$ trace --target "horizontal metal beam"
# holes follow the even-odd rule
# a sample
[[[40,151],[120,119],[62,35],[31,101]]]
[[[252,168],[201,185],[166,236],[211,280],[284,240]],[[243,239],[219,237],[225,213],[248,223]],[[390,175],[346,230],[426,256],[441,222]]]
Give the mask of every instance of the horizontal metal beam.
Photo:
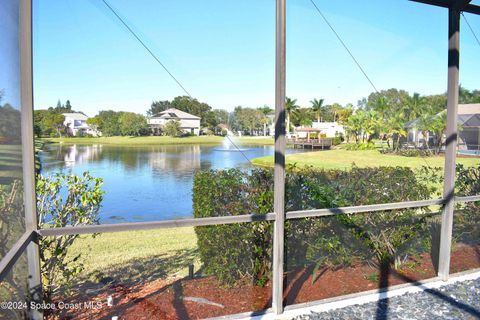
[[[244,215],[234,216],[214,217],[174,220],[158,221],[114,224],[94,225],[72,227],[54,228],[41,229],[37,231],[40,236],[55,236],[81,234],[86,234],[110,232],[117,232],[143,230],[148,230],[166,228],[202,226],[242,223],[268,221],[275,220],[275,213],[269,213],[264,215]]]
[[[275,213],[269,213],[264,215],[248,215],[217,217],[200,218],[176,220],[171,220],[147,222],[95,225],[71,227],[41,229],[37,231],[40,236],[55,236],[81,234],[87,234],[109,232],[117,232],[143,230],[149,230],[167,228],[215,225],[267,221],[275,221]],[[312,217],[322,217],[343,214],[351,214],[393,210],[423,207],[438,205],[442,205],[446,202],[442,199],[432,199],[426,200],[401,202],[381,204],[320,209],[292,211],[286,213],[286,219],[294,219]],[[455,203],[462,203],[480,201],[480,195],[476,196],[460,197],[455,198]]]
[[[30,242],[35,240],[36,236],[36,231],[26,231],[20,238],[0,261],[0,281],[2,281],[8,274],[18,259],[23,253],[26,249]]]
[[[480,195],[474,195],[476,196],[471,196],[455,197],[455,203],[464,203],[480,201]]]
[[[415,2],[416,2],[429,5],[441,7],[445,8],[449,8],[451,5],[451,1],[449,0],[410,0],[408,1]]]
[[[434,205],[444,205],[444,199],[433,199],[429,200],[412,201],[392,203],[370,205],[356,206],[322,209],[309,210],[293,211],[287,213],[286,218],[291,219],[328,216],[344,214],[365,213],[379,211],[424,207]]]
[[[452,6],[452,2],[448,0],[408,0],[410,1],[435,6],[446,8],[450,8]],[[460,11],[466,12],[474,14],[480,15],[480,6],[471,4],[467,4],[460,7]]]
[[[88,234],[108,232],[115,232],[145,230],[180,227],[204,226],[265,221],[271,221],[275,220],[275,213],[269,213],[264,215],[248,215],[217,217],[200,218],[194,219],[173,220],[103,225],[97,225],[43,229],[35,231],[26,232],[14,245],[5,256],[0,263],[0,279],[2,279],[23,252],[30,242],[35,240],[36,235],[43,236],[56,236],[80,234]],[[328,216],[343,214],[365,213],[372,212],[423,207],[435,205],[443,205],[445,201],[442,199],[426,200],[403,202],[369,205],[310,210],[292,211],[286,213],[286,218],[291,219]],[[480,195],[473,196],[455,197],[455,203],[463,203],[480,201]]]
[[[471,5],[468,5],[464,8],[461,11],[473,14],[480,15],[480,6],[476,5],[469,4]]]
[[[244,215],[187,219],[129,223],[80,226],[73,227],[51,228],[41,229],[37,231],[40,236],[55,236],[79,234],[87,234],[107,232],[117,232],[141,230],[148,230],[166,228],[202,226],[239,223],[243,223],[263,221],[274,221],[276,216],[274,212],[263,215]],[[421,207],[433,205],[441,205],[445,202],[441,199],[435,199],[431,200],[427,200],[404,202],[382,204],[334,208],[296,211],[287,212],[287,219],[292,219],[306,217],[316,217],[350,213],[360,213],[398,209]]]

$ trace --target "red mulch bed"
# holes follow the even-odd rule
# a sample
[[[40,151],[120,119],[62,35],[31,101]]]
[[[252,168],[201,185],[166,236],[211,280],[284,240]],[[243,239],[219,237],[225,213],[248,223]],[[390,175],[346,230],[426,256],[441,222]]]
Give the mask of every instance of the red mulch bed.
[[[269,284],[262,288],[247,284],[229,288],[222,287],[213,276],[195,279],[157,280],[143,284],[127,286],[121,285],[111,286],[102,289],[96,293],[79,295],[69,298],[68,302],[82,303],[86,301],[102,302],[100,307],[58,311],[54,314],[48,315],[50,319],[58,318],[65,319],[111,319],[113,315],[123,319],[200,319],[238,313],[263,310],[269,308],[271,303],[271,288]],[[378,270],[366,265],[357,264],[351,267],[334,270],[329,269],[319,270],[318,279],[312,284],[312,268],[300,269],[288,272],[285,281],[285,300],[287,304],[293,304],[318,300],[405,283],[431,278],[436,275],[429,255],[425,254],[416,259],[408,261],[407,266],[400,270]],[[459,245],[452,254],[451,271],[453,273],[480,267],[480,245],[471,246]],[[114,306],[106,306],[107,296],[114,296]],[[223,306],[204,304],[209,301]]]

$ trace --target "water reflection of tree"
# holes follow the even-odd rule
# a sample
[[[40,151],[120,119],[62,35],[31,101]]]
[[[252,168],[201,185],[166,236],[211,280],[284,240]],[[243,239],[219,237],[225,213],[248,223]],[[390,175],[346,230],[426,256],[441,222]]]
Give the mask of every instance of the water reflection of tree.
[[[3,257],[11,247],[15,241],[19,239],[25,230],[24,227],[23,204],[22,168],[21,133],[21,113],[7,103],[0,107],[0,257]],[[0,102],[2,101],[3,91],[0,91]]]
[[[11,105],[7,103],[2,106],[0,104],[0,144],[12,144],[19,143],[21,138],[21,125],[20,127],[21,119],[21,115],[19,111],[11,106]],[[0,103],[1,101],[1,95],[0,97]]]
[[[0,258],[3,258],[25,231],[23,200],[22,166],[21,139],[21,112],[8,103],[1,104],[4,95],[4,91],[0,89]],[[15,301],[19,302],[26,301],[25,289],[27,276],[26,269],[26,261],[25,256],[21,256],[12,269],[0,283],[0,298],[4,301]],[[1,310],[0,317],[5,316],[12,319],[20,319],[26,316],[23,310]]]
[[[127,171],[133,171],[145,169],[151,169],[153,173],[176,172],[190,172],[197,169],[208,169],[210,165],[205,168],[205,164],[201,162],[201,155],[202,151],[200,145],[178,146],[157,146],[135,147],[96,145],[58,145],[50,147],[50,151],[58,161],[49,163],[49,168],[62,168],[66,166],[71,167],[84,164],[93,163],[98,163],[106,161],[113,166],[120,165]]]

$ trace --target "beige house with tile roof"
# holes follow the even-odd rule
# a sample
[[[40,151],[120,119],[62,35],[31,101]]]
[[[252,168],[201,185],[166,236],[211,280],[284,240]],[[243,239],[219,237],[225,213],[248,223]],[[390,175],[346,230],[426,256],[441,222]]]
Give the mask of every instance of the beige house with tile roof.
[[[171,108],[156,114],[148,119],[148,121],[154,135],[160,134],[161,130],[164,125],[170,121],[178,121],[180,124],[180,128],[183,132],[195,135],[200,135],[200,122],[201,118],[199,117],[185,112],[174,108]]]

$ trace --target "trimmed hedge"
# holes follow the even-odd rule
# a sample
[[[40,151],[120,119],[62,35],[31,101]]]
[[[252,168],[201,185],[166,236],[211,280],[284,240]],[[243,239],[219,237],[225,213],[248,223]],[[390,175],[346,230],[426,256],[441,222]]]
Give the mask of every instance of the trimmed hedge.
[[[397,150],[387,149],[384,149],[380,150],[380,153],[385,154],[391,154],[403,156],[408,157],[429,157],[434,155],[434,151],[427,149],[401,149]]]
[[[269,277],[271,256],[272,256],[272,224],[268,222],[257,222],[255,223],[247,223],[215,226],[195,227],[198,240],[199,253],[203,264],[205,273],[216,275],[222,283],[232,283],[240,279],[248,278],[260,285],[264,283]],[[195,218],[242,215],[247,214],[264,214],[272,211],[273,195],[272,184],[264,182],[273,181],[272,172],[264,170],[253,170],[251,174],[235,169],[221,171],[205,171],[199,172],[195,175],[193,191],[193,206]]]
[[[463,204],[458,204],[454,213],[453,232],[454,241],[470,244],[478,244],[480,240],[480,201]],[[458,164],[456,170],[457,175],[456,184],[456,196],[469,196],[480,195],[480,164],[476,167],[466,167],[461,164]]]
[[[425,245],[425,239],[429,239],[429,227],[428,208],[420,209],[393,210],[368,214],[342,215],[331,217],[287,220],[285,232],[286,269],[312,264],[332,267],[351,264],[353,257],[376,263],[400,263],[403,257]],[[333,170],[329,171],[319,171],[309,168],[299,170],[291,167],[287,172],[286,183],[286,211],[361,205],[427,199],[435,190],[425,177],[417,177],[418,173],[408,168],[399,167],[361,168],[354,167],[348,171]],[[200,257],[206,274],[215,275],[221,282],[228,284],[247,279],[261,285],[270,277],[272,252],[272,222],[256,222],[230,225],[196,227]],[[193,205],[195,218],[267,213],[273,211],[273,172],[265,169],[255,169],[248,172],[235,169],[197,172],[194,180]]]

